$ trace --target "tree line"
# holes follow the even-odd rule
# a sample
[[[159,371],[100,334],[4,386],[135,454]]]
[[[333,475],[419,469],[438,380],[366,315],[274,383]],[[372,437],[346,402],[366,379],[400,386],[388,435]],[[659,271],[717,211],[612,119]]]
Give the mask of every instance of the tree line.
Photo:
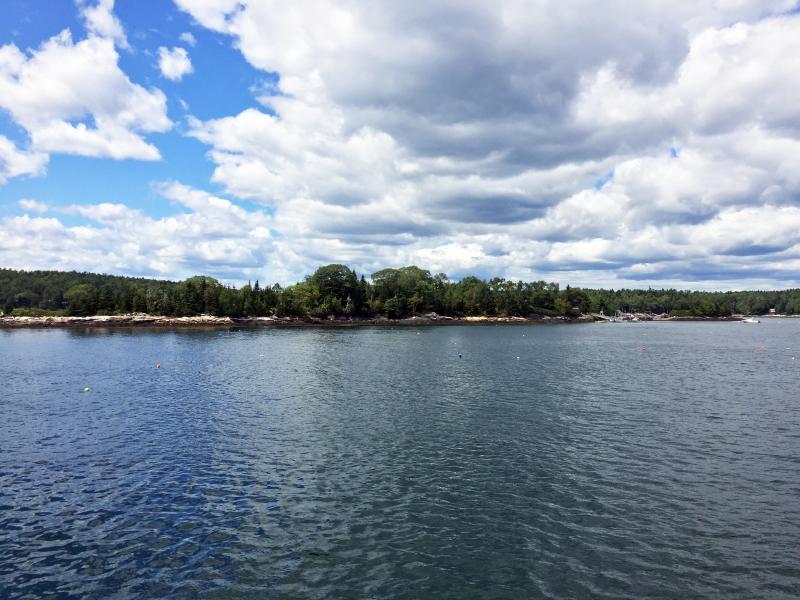
[[[721,317],[737,314],[765,314],[773,310],[777,313],[800,314],[800,289],[772,291],[702,292],[668,289],[632,289],[610,290],[571,287],[543,281],[526,282],[497,278],[486,280],[471,276],[453,282],[443,273],[434,274],[415,266],[383,269],[371,274],[369,279],[344,265],[332,264],[319,268],[301,282],[285,287],[276,284],[263,286],[257,281],[238,288],[224,285],[214,278],[199,275],[179,282],[77,272],[0,270],[0,306],[6,315],[64,314],[78,316],[120,314],[136,312],[170,316],[192,316],[202,314],[233,317],[274,316],[315,317],[376,317],[400,318],[433,312],[445,316],[501,315],[514,316],[574,316],[584,313],[640,312],[678,316]]]

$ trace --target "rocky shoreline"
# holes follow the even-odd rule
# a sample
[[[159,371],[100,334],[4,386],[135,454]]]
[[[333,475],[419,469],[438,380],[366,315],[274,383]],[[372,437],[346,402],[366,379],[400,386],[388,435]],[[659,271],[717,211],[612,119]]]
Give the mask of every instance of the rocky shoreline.
[[[100,315],[83,317],[65,316],[18,316],[12,317],[0,316],[0,329],[29,328],[154,328],[158,329],[256,327],[332,327],[389,326],[466,325],[521,324],[570,324],[604,322],[594,315],[582,315],[578,317],[552,317],[540,315],[526,317],[510,316],[483,316],[449,317],[432,313],[400,319],[390,319],[385,317],[359,318],[267,317],[254,317],[236,318],[202,315],[187,317],[171,317],[135,313],[119,315]],[[741,321],[744,316],[737,315],[729,317],[672,317],[662,316],[645,320],[661,322],[702,322]],[[774,319],[780,315],[771,315]]]
[[[539,324],[588,323],[595,322],[594,318],[588,315],[577,317],[550,317],[546,316],[518,317],[485,316],[451,317],[432,314],[401,319],[375,318],[342,318],[326,319],[306,317],[263,317],[235,318],[204,315],[185,317],[173,317],[138,314],[77,317],[61,316],[51,316],[33,317],[28,316],[0,317],[0,328],[106,328],[129,327],[156,328],[218,328],[241,327],[305,327],[409,326],[436,325]]]

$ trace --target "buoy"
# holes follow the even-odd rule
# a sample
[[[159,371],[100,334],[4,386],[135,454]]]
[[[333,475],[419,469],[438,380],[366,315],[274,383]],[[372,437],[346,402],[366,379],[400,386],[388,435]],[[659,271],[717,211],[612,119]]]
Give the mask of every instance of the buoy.
[[[156,366],[157,369],[160,369],[161,367],[160,363],[157,363]]]
[[[91,388],[89,387],[85,387],[83,390],[84,393],[87,393],[91,391]]]

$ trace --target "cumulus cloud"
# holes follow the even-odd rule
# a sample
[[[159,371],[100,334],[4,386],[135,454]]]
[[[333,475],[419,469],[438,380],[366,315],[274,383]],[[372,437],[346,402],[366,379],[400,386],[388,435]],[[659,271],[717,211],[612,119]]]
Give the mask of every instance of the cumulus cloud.
[[[188,74],[193,73],[193,68],[188,53],[184,48],[176,47],[170,49],[166,47],[160,47],[158,51],[159,60],[158,64],[161,72],[164,77],[174,81],[178,81]]]
[[[414,263],[456,276],[472,273],[561,280],[583,285],[702,285],[725,287],[798,285],[800,180],[800,78],[793,62],[800,50],[800,19],[791,0],[741,0],[709,3],[611,0],[600,7],[587,0],[517,0],[405,3],[319,0],[295,4],[268,0],[174,0],[199,25],[225,36],[267,83],[254,88],[253,106],[205,121],[189,117],[187,133],[207,146],[218,196],[171,183],[159,189],[183,212],[161,220],[117,204],[72,207],[92,225],[66,228],[56,219],[17,216],[6,224],[18,231],[50,230],[77,249],[80,236],[101,236],[120,268],[150,272],[222,271],[289,282],[324,262],[346,262],[367,272],[382,266]],[[28,55],[11,45],[0,49],[0,103],[31,135],[30,151],[0,144],[0,153],[17,153],[15,172],[38,172],[45,167],[31,158],[55,148],[80,147],[86,154],[112,156],[112,146],[126,156],[157,157],[143,135],[168,128],[163,94],[134,85],[118,70],[113,29],[88,24],[90,38],[75,44],[64,33]],[[83,44],[105,59],[80,78],[114,92],[90,102],[77,91],[45,95],[39,82],[57,82],[54,90],[73,89],[70,59],[58,57],[59,68],[39,66],[52,51],[86,64]],[[163,76],[177,80],[192,70],[187,50],[164,47],[158,52]],[[236,199],[263,204],[270,210],[245,210]],[[269,234],[251,236],[254,226]]]
[[[521,277],[554,275],[584,282],[639,280],[695,281],[700,274],[732,280],[748,247],[758,263],[792,264],[785,254],[800,240],[772,221],[798,203],[798,75],[792,60],[800,50],[800,17],[788,13],[795,3],[783,0],[710,3],[607,3],[601,10],[587,2],[426,3],[315,2],[290,5],[271,1],[176,0],[199,24],[226,35],[254,67],[279,76],[279,83],[257,98],[264,107],[217,119],[192,122],[190,134],[209,145],[215,168],[213,179],[230,194],[276,207],[275,226],[300,248],[315,247],[315,257],[306,253],[307,270],[324,248],[331,260],[351,259],[358,265],[418,263],[459,273],[469,268]],[[744,232],[727,224],[749,219],[759,221],[759,231],[773,231],[780,244],[740,240]],[[790,269],[770,268],[764,271],[741,269],[757,278],[768,272],[797,282]]]
[[[94,5],[86,3],[86,0],[78,0],[78,4],[82,7],[81,12],[86,27],[90,34],[114,40],[120,48],[129,48],[126,36],[123,28],[119,20],[113,12],[115,2],[112,0],[100,0]]]
[[[47,155],[39,152],[33,152],[23,151],[17,148],[13,142],[4,136],[0,135],[0,185],[4,184],[9,178],[24,175],[40,175],[43,173],[48,161]]]
[[[609,63],[590,78],[575,105],[576,119],[587,128],[596,128],[598,124],[616,134],[627,127],[638,127],[647,122],[660,124],[674,135],[722,133],[739,129],[745,123],[776,130],[792,127],[797,134],[800,109],[792,100],[798,92],[798,79],[793,58],[800,50],[797,17],[780,19],[769,19],[753,24],[740,23],[730,27],[705,30],[693,39],[688,54],[673,78],[667,85],[655,87],[642,86],[618,73],[616,65]]]
[[[327,98],[345,111],[345,124],[352,130],[367,125],[379,128],[418,153],[457,156],[487,155],[500,150],[523,162],[563,162],[565,158],[609,152],[607,147],[581,146],[582,132],[568,127],[570,105],[586,76],[612,64],[619,73],[637,83],[656,84],[671,80],[687,55],[691,41],[708,28],[787,9],[792,3],[786,1],[717,3],[696,7],[696,3],[677,2],[667,11],[660,2],[608,2],[599,10],[591,2],[521,1],[445,3],[416,2],[402,3],[336,2],[325,0],[289,5],[277,1],[245,2],[176,0],[203,25],[232,36],[245,58],[256,68],[280,74],[282,91],[305,102]]]
[[[5,109],[18,124],[28,132],[32,151],[38,153],[53,152],[119,159],[159,160],[159,150],[144,139],[144,134],[165,131],[172,127],[166,112],[166,98],[160,90],[148,89],[133,83],[119,67],[117,53],[112,39],[94,36],[74,43],[69,30],[64,30],[32,51],[24,52],[13,44],[0,47],[0,108]]]

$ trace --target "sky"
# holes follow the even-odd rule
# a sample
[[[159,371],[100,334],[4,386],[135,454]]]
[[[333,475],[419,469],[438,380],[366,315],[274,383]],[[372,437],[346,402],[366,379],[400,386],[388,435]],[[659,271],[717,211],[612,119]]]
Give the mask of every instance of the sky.
[[[259,0],[4,0],[0,28],[0,267],[75,270],[175,279],[206,273],[232,285],[254,280],[292,284],[327,263],[344,263],[363,273],[411,264],[458,279],[470,274],[596,287],[751,289],[800,287],[800,7],[796,0],[611,0],[601,3],[584,0],[308,0],[300,3]]]

